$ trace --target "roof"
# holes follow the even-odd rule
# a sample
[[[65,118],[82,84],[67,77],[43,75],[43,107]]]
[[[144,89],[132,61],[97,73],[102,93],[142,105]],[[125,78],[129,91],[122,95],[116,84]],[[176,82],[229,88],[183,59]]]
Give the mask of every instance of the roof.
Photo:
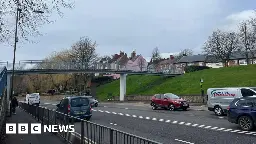
[[[134,62],[134,60],[135,62],[137,58],[141,56],[142,55],[138,55],[134,57],[130,59],[130,60]]]
[[[230,58],[231,60],[242,59],[246,59],[246,56],[244,51],[237,51],[233,52]],[[248,53],[248,57],[250,58],[254,57],[255,59],[256,55],[256,50],[253,50],[251,54],[250,50]]]
[[[123,56],[119,58],[116,60],[119,64],[120,65],[125,65],[129,60],[127,56],[125,55],[123,55]]]
[[[194,55],[190,56],[185,56],[181,58],[178,62],[179,63],[184,63],[199,62],[204,62],[206,59],[206,55]]]

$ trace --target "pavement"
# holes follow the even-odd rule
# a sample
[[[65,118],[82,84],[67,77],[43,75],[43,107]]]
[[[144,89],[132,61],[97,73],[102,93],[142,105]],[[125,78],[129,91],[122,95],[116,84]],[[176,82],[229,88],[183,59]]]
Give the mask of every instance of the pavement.
[[[65,143],[61,138],[50,133],[41,133],[43,134],[7,134],[4,142],[1,143],[3,144],[65,144]],[[30,126],[30,123],[37,123],[37,121],[30,115],[19,108],[17,108],[16,111],[17,115],[11,115],[13,116],[8,118],[7,123],[29,123]],[[30,129],[29,132],[30,133]]]
[[[207,106],[191,106],[191,108],[186,111],[180,111],[156,110],[152,110],[148,104],[138,103],[100,103],[98,107],[93,108],[93,115],[91,119],[92,122],[126,132],[139,136],[154,140],[164,144],[211,144],[224,144],[228,143],[237,144],[256,144],[256,131],[244,131],[240,130],[238,126],[234,124],[228,122],[226,117],[224,116],[221,117],[215,116],[213,112],[207,111]],[[56,101],[43,101],[40,105],[49,109],[56,109],[56,104],[60,102]],[[80,133],[81,125],[79,122],[75,124],[76,132]]]

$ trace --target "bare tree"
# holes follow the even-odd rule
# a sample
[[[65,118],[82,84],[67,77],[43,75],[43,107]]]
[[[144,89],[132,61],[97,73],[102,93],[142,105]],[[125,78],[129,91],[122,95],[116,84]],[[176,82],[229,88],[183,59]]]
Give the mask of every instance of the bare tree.
[[[157,47],[153,49],[152,53],[152,57],[151,57],[153,61],[156,60],[160,60],[161,58],[160,52],[158,48],[159,47]]]
[[[141,55],[138,59],[137,63],[140,70],[141,71],[143,71],[144,68],[146,63],[145,59],[141,58],[143,57]]]
[[[70,55],[71,60],[76,64],[74,65],[76,69],[88,69],[92,68],[96,61],[97,62],[99,60],[96,52],[96,48],[97,44],[87,37],[82,37],[81,39],[72,46],[71,57]],[[84,73],[84,74],[81,75],[83,80],[84,86],[87,86],[90,81],[90,80],[93,75]],[[75,76],[77,80],[74,81],[78,81],[80,79],[78,75]],[[77,85],[76,83],[75,85]]]
[[[17,37],[22,38],[27,41],[29,36],[37,36],[41,34],[38,29],[41,26],[47,23],[50,23],[54,21],[49,19],[51,15],[56,13],[62,16],[61,8],[73,8],[73,4],[75,3],[68,0],[52,0],[48,1],[40,0],[33,1],[35,0],[1,0],[0,7],[0,17],[1,17],[0,21],[1,25],[0,40],[5,41],[11,37],[13,37],[14,28],[13,23],[13,21],[10,21],[10,17],[15,17],[18,8],[20,12],[18,26],[19,32]],[[45,12],[42,14],[38,12],[40,12]],[[4,11],[7,10],[9,11]]]
[[[250,64],[249,55],[250,52],[252,56],[252,58],[251,56],[252,60],[255,52],[256,36],[254,25],[253,27],[252,24],[255,23],[253,19],[249,20],[251,21],[243,21],[239,26],[239,34],[242,45],[242,49],[241,49],[244,54],[245,52],[246,60],[247,64]]]
[[[218,30],[216,31],[214,31],[210,37],[208,39],[203,48],[204,52],[208,54],[208,55],[212,55],[216,57],[218,59],[222,60],[226,67],[227,65],[228,67],[228,63],[233,52],[237,50],[239,47],[239,39],[236,33],[232,32],[232,33],[225,32]]]

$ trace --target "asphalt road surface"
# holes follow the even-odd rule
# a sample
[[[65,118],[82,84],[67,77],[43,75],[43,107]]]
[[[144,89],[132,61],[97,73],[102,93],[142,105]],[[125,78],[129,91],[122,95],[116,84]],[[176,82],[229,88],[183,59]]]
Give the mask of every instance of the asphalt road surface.
[[[143,137],[160,142],[166,144],[180,144],[184,143],[189,144],[232,144],[256,144],[256,131],[244,131],[240,130],[238,126],[234,124],[228,122],[225,116],[221,117],[216,116],[211,112],[207,111],[203,111],[191,108],[190,110],[186,111],[152,110],[149,105],[141,104],[100,104],[99,107],[93,108],[93,115],[90,121],[102,125],[109,127],[139,136]],[[55,105],[59,102],[48,102],[41,102],[41,106],[46,107],[50,109],[56,109]],[[81,133],[81,123],[77,122],[75,125],[76,131],[77,133]]]

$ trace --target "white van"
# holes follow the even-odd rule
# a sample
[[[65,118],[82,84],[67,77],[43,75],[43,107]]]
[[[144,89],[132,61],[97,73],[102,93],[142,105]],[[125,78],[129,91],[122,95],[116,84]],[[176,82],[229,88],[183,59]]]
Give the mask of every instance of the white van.
[[[256,87],[226,87],[224,88],[209,88],[207,91],[207,95],[208,101],[207,99],[208,110],[210,111],[214,111],[215,115],[220,116],[226,114],[227,110],[227,108],[232,101],[236,98],[244,97],[248,96],[252,96],[256,95]]]
[[[26,95],[26,99],[25,100],[28,105],[35,105],[39,106],[40,102],[40,94],[38,93],[31,93],[33,94],[28,94]]]

